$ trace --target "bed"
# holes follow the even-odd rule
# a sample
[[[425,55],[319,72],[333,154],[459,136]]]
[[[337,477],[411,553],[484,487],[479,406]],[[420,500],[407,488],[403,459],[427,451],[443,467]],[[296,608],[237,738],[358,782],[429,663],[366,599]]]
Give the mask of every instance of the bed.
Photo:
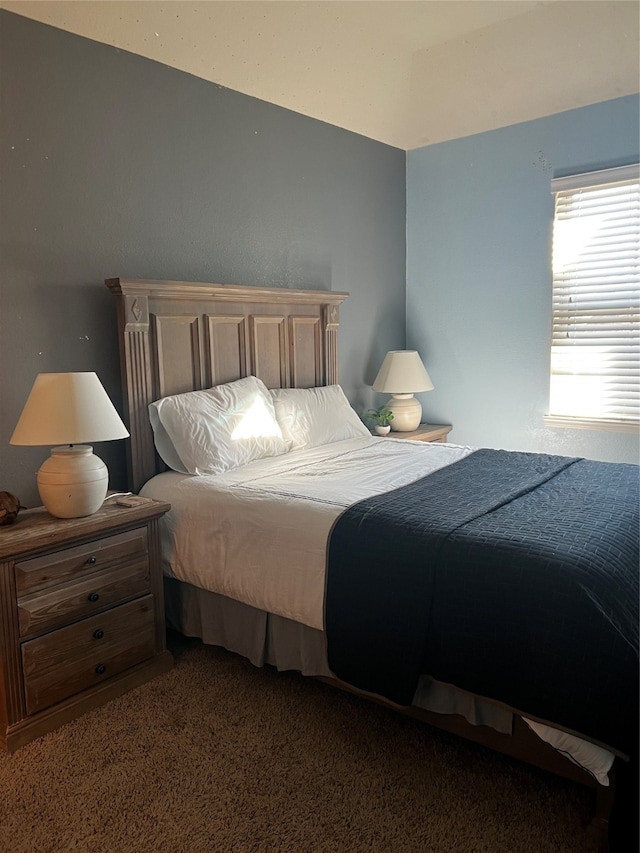
[[[339,308],[347,293],[244,287],[184,282],[110,279],[105,282],[116,298],[125,414],[131,434],[128,457],[129,489],[171,503],[162,534],[168,624],[183,633],[241,654],[257,665],[269,664],[327,680],[497,750],[588,786],[596,792],[595,819],[605,831],[620,780],[636,762],[637,698],[637,473],[636,468],[535,454],[507,454],[451,444],[432,445],[370,437],[338,384]],[[507,583],[520,556],[504,526],[540,528],[540,509],[530,509],[533,498],[549,517],[567,515],[567,527],[557,533],[562,544],[578,529],[582,553],[561,558],[582,564],[590,552],[621,549],[622,582],[611,593],[607,553],[590,573],[584,605],[571,615],[571,645],[587,649],[575,689],[561,696],[566,679],[556,612],[549,611],[526,661],[513,654],[500,678],[492,662],[531,614],[546,611],[540,601],[516,601],[502,634],[494,628],[507,620],[493,604],[519,592]],[[484,618],[468,604],[487,594],[486,583],[469,588],[466,605],[460,594],[469,564],[485,559],[487,540],[495,555],[483,571],[492,572],[499,538],[502,587],[483,601]],[[557,510],[586,483],[602,483],[590,502],[596,507],[616,495],[610,516],[593,523],[580,498],[570,512]],[[405,555],[432,547],[435,565],[452,566],[452,588],[444,589],[442,568],[425,584]],[[239,422],[227,423],[225,413],[251,399],[252,424],[259,415],[260,427],[238,437]],[[547,552],[533,564],[542,588],[556,569]],[[518,479],[499,485],[505,466],[516,466]],[[439,634],[423,636],[425,611]],[[492,652],[470,663],[475,644]],[[591,672],[604,681],[594,700]],[[504,525],[497,531],[486,528],[488,518]],[[439,537],[425,545],[423,538],[437,528]],[[618,489],[621,473],[627,484],[626,497]],[[389,565],[394,573],[393,595],[389,595]],[[488,482],[495,483],[496,495],[487,495]],[[537,701],[547,692],[554,701]]]

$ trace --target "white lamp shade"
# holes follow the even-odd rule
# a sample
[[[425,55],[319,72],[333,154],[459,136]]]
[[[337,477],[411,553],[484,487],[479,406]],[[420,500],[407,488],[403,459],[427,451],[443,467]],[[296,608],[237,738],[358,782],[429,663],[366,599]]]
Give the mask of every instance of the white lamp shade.
[[[422,407],[420,403],[413,395],[417,392],[432,390],[434,387],[417,351],[391,351],[387,353],[372,387],[375,391],[390,393],[393,397],[386,403],[393,416],[390,427],[394,431],[410,432],[417,429],[421,421]]]
[[[101,507],[108,489],[108,470],[104,463],[92,453],[93,448],[83,442],[104,441],[126,438],[129,434],[95,373],[38,374],[10,442],[15,445],[65,445],[52,448],[51,455],[41,466],[37,478],[39,493],[45,507],[51,515],[62,518],[73,518],[91,515]]]
[[[55,445],[105,441],[126,438],[129,434],[100,381],[95,373],[46,373],[38,374],[10,441],[14,445]]]
[[[430,390],[434,387],[417,351],[388,351],[372,387],[374,391],[395,394],[411,394]]]

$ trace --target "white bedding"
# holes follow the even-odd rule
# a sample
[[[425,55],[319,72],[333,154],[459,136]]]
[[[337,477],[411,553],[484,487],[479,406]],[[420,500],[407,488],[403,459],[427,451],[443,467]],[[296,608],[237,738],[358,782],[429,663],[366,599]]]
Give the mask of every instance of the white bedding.
[[[161,473],[144,486],[141,494],[170,502],[173,506],[167,520],[163,553],[165,574],[314,628],[323,629],[326,543],[334,521],[345,508],[363,498],[393,489],[430,473],[467,455],[471,448],[448,444],[428,444],[371,437],[362,437],[264,459],[218,475],[193,476],[171,472]]]
[[[171,503],[172,508],[162,522],[162,555],[165,575],[323,631],[326,546],[331,527],[340,513],[348,506],[364,498],[402,486],[466,456],[473,448],[451,444],[434,444],[374,437],[361,437],[259,460],[222,474],[195,476],[168,471],[153,478],[140,490],[143,495]],[[553,744],[560,737],[559,748],[592,773],[602,785],[609,785],[608,772],[613,761],[612,754],[566,733],[527,721],[540,737]]]

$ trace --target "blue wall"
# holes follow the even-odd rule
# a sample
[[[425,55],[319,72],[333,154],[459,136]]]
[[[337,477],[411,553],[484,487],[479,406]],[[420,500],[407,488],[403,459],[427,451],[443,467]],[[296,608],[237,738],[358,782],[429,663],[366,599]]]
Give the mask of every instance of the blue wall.
[[[630,96],[489,132],[411,151],[407,157],[407,347],[419,349],[436,389],[420,396],[426,421],[453,423],[450,439],[463,444],[578,455],[611,461],[638,462],[638,435],[601,431],[546,428],[542,420],[547,411],[551,308],[551,236],[553,209],[550,181],[554,177],[637,162],[639,157],[639,114],[637,97]]]
[[[118,406],[120,378],[115,303],[103,283],[109,277],[174,279],[274,287],[348,291],[350,295],[341,307],[340,382],[359,413],[371,406],[371,384],[386,350],[402,347],[405,337],[405,152],[203,80],[136,55],[0,10],[0,149],[3,186],[0,201],[0,458],[1,488],[17,494],[25,505],[38,503],[34,476],[49,448],[18,448],[7,443],[38,372],[95,371]],[[95,448],[109,467],[112,488],[125,487],[124,442],[110,442]]]
[[[386,351],[401,347],[406,345],[422,352],[436,388],[421,397],[428,420],[454,423],[453,441],[638,461],[637,436],[545,428],[550,312],[551,177],[638,160],[638,102],[634,96],[406,153],[207,82],[143,58],[0,10],[0,151],[4,183],[0,201],[0,378],[0,484],[30,505],[37,501],[34,474],[49,450],[10,447],[8,441],[35,376],[40,371],[95,370],[119,405],[119,372],[114,301],[102,283],[110,276],[164,278],[350,291],[341,313],[340,380],[360,413],[377,401],[370,387]],[[115,488],[124,486],[124,447],[119,441],[96,448],[108,464]],[[405,213],[408,221],[406,251],[407,296],[405,301]]]

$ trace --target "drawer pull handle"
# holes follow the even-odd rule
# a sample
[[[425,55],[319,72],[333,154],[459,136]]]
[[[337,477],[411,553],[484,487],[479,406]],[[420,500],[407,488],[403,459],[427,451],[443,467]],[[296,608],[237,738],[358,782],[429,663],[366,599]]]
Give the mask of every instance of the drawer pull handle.
[[[97,561],[97,560],[96,556],[91,556],[91,557],[87,559],[86,563],[89,565],[94,565]]]
[[[103,630],[99,629],[96,629],[93,634],[94,639],[99,640],[103,638],[104,634]]]
[[[96,674],[101,675],[105,673],[106,671],[106,665],[102,664],[101,664],[97,666],[96,666],[95,670]]]
[[[93,592],[89,594],[88,599],[91,602],[96,602],[99,600],[100,596],[97,592]]]

